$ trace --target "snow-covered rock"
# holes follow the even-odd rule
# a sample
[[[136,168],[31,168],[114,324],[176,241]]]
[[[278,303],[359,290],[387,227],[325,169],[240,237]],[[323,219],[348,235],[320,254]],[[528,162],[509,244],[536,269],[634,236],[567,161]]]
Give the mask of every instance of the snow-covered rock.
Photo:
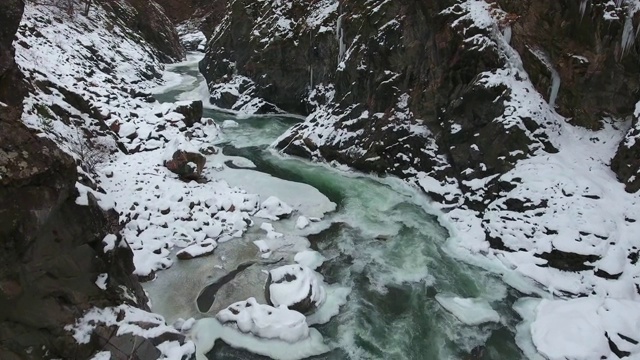
[[[261,205],[260,210],[254,216],[276,221],[282,219],[290,217],[293,211],[293,208],[272,195],[264,201]]]
[[[249,333],[257,337],[267,339],[278,339],[293,343],[300,341],[309,337],[309,328],[306,322],[305,316],[296,311],[290,310],[285,306],[274,307],[267,305],[258,304],[254,297],[247,300],[235,303],[218,313],[216,317],[222,324],[234,324],[242,333]]]
[[[217,242],[212,239],[207,239],[201,242],[191,245],[179,251],[176,255],[178,259],[184,260],[188,260],[209,255],[213,253],[217,246]]]
[[[326,293],[322,282],[314,271],[307,267],[299,265],[286,265],[270,271],[265,290],[267,299],[269,303],[276,307],[285,306],[290,309],[304,314],[312,312],[320,306],[326,300]]]

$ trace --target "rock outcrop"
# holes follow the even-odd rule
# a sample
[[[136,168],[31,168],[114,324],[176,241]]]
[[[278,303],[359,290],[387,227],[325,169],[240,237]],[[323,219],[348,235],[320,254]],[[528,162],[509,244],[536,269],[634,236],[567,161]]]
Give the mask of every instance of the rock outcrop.
[[[111,12],[125,23],[128,28],[137,30],[137,31],[147,43],[151,44],[156,51],[156,55],[164,62],[168,63],[178,61],[184,58],[184,51],[172,22],[165,14],[161,6],[153,0],[128,0],[125,2],[99,1],[102,6],[109,7]]]
[[[147,338],[122,332],[112,323],[91,322],[95,330],[82,342],[70,327],[87,312],[97,309],[120,309],[120,314],[125,314],[129,308],[140,312],[136,321],[142,319],[141,314],[153,318],[148,312],[148,300],[134,272],[132,251],[120,237],[121,226],[117,212],[103,210],[90,193],[81,202],[76,186],[79,176],[76,160],[61,150],[54,141],[38,135],[22,123],[23,100],[26,94],[37,90],[25,80],[14,60],[13,42],[25,5],[22,0],[8,0],[0,3],[0,359],[89,359],[99,352],[107,351],[116,359],[152,359],[162,355],[157,345],[167,341],[185,343],[183,335],[171,330],[159,331]],[[59,89],[64,98],[89,116],[102,116],[80,96],[63,88]],[[36,82],[35,88],[55,87],[53,83]],[[181,50],[177,48],[168,58],[181,58]],[[141,328],[156,327],[160,324],[139,324]],[[121,322],[120,316],[114,311],[114,318]],[[20,46],[30,46],[23,41]]]

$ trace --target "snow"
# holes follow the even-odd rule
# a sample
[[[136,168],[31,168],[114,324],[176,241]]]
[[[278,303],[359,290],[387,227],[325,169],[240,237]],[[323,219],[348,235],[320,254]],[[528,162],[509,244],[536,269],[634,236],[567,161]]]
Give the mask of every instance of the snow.
[[[306,322],[305,316],[295,311],[289,310],[283,305],[277,308],[267,305],[258,304],[254,297],[247,300],[235,303],[231,305],[226,309],[219,312],[215,317],[224,324],[233,322],[242,333],[250,333],[260,338],[269,339],[277,339],[292,343],[294,343],[309,337],[309,328]]]
[[[107,273],[103,273],[99,275],[98,276],[95,282],[96,286],[101,289],[104,290],[106,290],[107,286],[108,275]]]
[[[271,278],[271,283],[269,286],[270,301],[274,306],[278,307],[282,305],[289,307],[309,298],[314,305],[318,308],[326,299],[326,293],[322,282],[314,271],[307,267],[299,265],[287,265],[269,271]]]
[[[471,326],[480,325],[489,322],[500,322],[500,315],[491,306],[487,300],[474,298],[462,298],[454,296],[447,296],[439,294],[435,298],[442,307],[451,313],[463,323]]]
[[[156,338],[168,333],[179,333],[173,328],[166,325],[163,317],[128,305],[121,305],[117,307],[110,307],[102,309],[98,308],[94,308],[85,313],[81,318],[77,319],[75,324],[66,326],[65,330],[71,332],[76,341],[81,344],[87,344],[91,339],[91,335],[93,331],[98,325],[113,326],[118,326],[117,335],[131,334],[151,339]],[[164,346],[158,346],[162,356],[167,359],[179,359],[183,357],[187,357],[195,352],[194,342],[188,341],[181,346],[176,342],[163,342]]]
[[[603,299],[590,297],[567,300],[542,300],[537,307],[537,316],[531,327],[533,342],[538,350],[550,360],[563,359],[590,359],[611,358],[612,354],[606,334],[616,345],[620,350],[630,352],[636,356],[640,354],[640,347],[638,343],[640,331],[640,303],[634,301],[613,299]],[[632,339],[631,343],[623,338]]]
[[[254,216],[276,221],[284,217],[288,217],[293,211],[293,208],[280,200],[276,196],[271,196],[263,202],[259,211]]]
[[[186,254],[193,258],[202,256],[210,254],[216,249],[218,245],[216,241],[212,239],[205,239],[204,241],[188,246],[178,252],[176,256],[180,256],[182,254]]]
[[[309,329],[309,336],[305,339],[297,342],[293,344],[286,341],[274,339],[261,339],[250,335],[244,334],[230,326],[222,326],[219,321],[214,318],[205,318],[196,322],[193,329],[191,331],[190,336],[196,345],[196,356],[197,360],[207,360],[205,354],[212,349],[216,340],[220,339],[231,346],[237,348],[245,349],[255,354],[267,356],[275,359],[288,360],[296,360],[310,357],[328,352],[330,348],[324,344],[321,334],[315,329]]]
[[[106,235],[102,242],[103,242],[104,246],[103,251],[106,253],[114,249],[116,244],[117,239],[116,235],[111,234],[107,234],[109,235]]]
[[[108,351],[103,351],[95,354],[91,359],[92,360],[110,360],[111,358],[111,353]]]
[[[299,216],[296,222],[296,228],[301,230],[307,227],[310,223],[309,219],[302,215],[300,216]]]
[[[304,250],[306,251],[299,252],[295,255],[294,260],[297,263],[301,265],[309,268],[315,270],[323,264],[326,259],[323,255],[316,251],[312,250]]]

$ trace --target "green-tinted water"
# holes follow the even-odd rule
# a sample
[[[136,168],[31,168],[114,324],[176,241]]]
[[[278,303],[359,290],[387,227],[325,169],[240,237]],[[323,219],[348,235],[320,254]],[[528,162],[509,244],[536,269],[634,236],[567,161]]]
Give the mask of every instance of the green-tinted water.
[[[520,294],[505,285],[493,274],[451,258],[442,250],[447,238],[447,232],[430,212],[427,199],[421,194],[393,179],[379,179],[341,171],[302,160],[277,156],[268,146],[296,120],[280,117],[257,117],[239,118],[212,109],[204,114],[219,123],[231,118],[238,123],[239,127],[223,129],[224,153],[248,158],[256,164],[258,170],[280,178],[310,184],[338,204],[338,210],[326,218],[336,225],[320,234],[313,236],[312,243],[328,260],[319,270],[329,283],[339,283],[353,289],[348,302],[331,322],[319,328],[325,340],[341,350],[329,357],[359,359],[516,359],[523,357],[514,340],[514,327],[519,320],[510,307]],[[472,326],[466,325],[442,308],[435,298],[436,294],[486,299],[501,316],[501,322]],[[192,90],[182,87],[179,91],[166,93],[159,98],[173,100]],[[174,69],[196,77],[193,65]]]

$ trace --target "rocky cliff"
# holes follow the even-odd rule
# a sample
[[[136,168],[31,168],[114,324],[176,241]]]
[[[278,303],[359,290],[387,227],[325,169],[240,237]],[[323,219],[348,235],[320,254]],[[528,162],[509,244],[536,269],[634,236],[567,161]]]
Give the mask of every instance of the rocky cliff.
[[[606,293],[624,297],[640,294],[634,265],[637,193],[638,115],[634,112],[638,97],[638,52],[634,36],[640,20],[637,1],[484,1],[480,0],[388,1],[260,1],[228,0],[225,18],[216,23],[200,68],[207,80],[213,104],[242,112],[292,112],[307,116],[305,121],[294,126],[274,144],[283,152],[316,160],[346,164],[362,171],[396,175],[424,189],[447,213],[443,216],[454,225],[456,246],[495,259],[563,295]],[[626,194],[619,181],[626,183]]]
[[[25,6],[22,0],[11,0],[0,3],[0,297],[0,359],[87,359],[100,352],[115,359],[154,359],[163,355],[157,346],[167,340],[183,345],[184,338],[148,312],[148,300],[134,272],[133,253],[120,234],[122,227],[118,213],[99,204],[93,195],[80,196],[77,183],[79,178],[90,185],[90,174],[85,172],[86,164],[79,164],[63,138],[47,137],[24,125],[31,110],[46,115],[36,124],[52,128],[56,116],[75,120],[93,116],[104,119],[86,97],[77,93],[86,79],[76,78],[73,87],[68,88],[56,82],[45,62],[37,62],[34,56],[23,57],[25,48],[39,52],[42,61],[56,62],[61,59],[49,48],[38,49],[38,39],[52,39],[51,27],[57,20],[60,27],[65,27],[81,18],[66,18],[64,13],[43,7]],[[133,7],[123,2],[96,3],[95,6],[110,14],[115,21],[138,30],[132,32],[134,37],[158,46],[148,48],[165,60],[182,58],[183,53],[174,30],[161,12],[146,1],[136,14]],[[14,40],[20,24],[19,45],[22,56],[19,61],[26,78],[14,60]],[[102,309],[102,316],[93,316],[89,324],[74,328],[77,321],[96,309]],[[41,101],[39,96],[52,96],[61,95],[57,101]],[[102,64],[93,64],[94,68],[109,70],[102,57]],[[123,324],[138,330],[118,331]],[[94,48],[93,58],[100,57],[100,51]],[[73,48],[66,48],[68,54],[73,54]],[[59,39],[56,46],[63,46]]]

